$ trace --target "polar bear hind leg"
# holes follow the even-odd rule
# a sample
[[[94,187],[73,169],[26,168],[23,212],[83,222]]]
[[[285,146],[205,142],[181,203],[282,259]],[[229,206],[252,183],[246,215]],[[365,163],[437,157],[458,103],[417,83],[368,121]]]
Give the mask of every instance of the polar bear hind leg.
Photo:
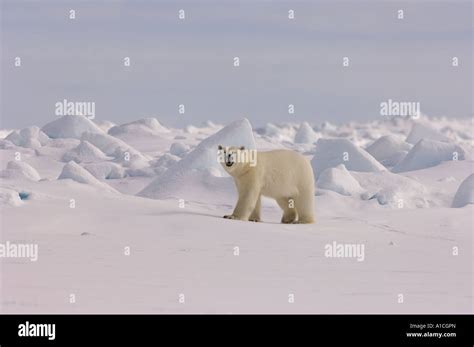
[[[315,223],[314,212],[314,197],[312,193],[307,191],[303,193],[295,199],[295,205],[298,216],[298,223],[304,224]]]
[[[296,223],[298,216],[297,211],[295,208],[294,203],[291,198],[280,198],[276,200],[278,204],[283,211],[284,212],[282,217],[281,222],[285,224],[289,224]]]

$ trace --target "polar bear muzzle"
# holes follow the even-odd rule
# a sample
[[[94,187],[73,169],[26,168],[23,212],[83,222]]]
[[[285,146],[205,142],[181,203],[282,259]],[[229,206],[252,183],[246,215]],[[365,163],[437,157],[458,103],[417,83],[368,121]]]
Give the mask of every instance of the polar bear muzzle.
[[[234,161],[233,154],[228,153],[230,154],[225,154],[225,164],[227,167],[231,167],[234,163]]]

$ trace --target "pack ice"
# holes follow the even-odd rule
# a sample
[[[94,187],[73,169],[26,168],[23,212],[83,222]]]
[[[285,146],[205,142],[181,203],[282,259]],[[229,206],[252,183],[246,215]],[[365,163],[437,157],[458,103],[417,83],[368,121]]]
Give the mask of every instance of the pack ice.
[[[292,313],[472,313],[472,282],[471,255],[473,198],[472,119],[424,118],[415,122],[410,119],[398,118],[341,124],[288,122],[281,124],[261,124],[254,130],[247,119],[230,122],[223,128],[210,123],[179,128],[165,127],[156,119],[140,120],[117,125],[109,121],[90,120],[81,116],[65,116],[44,126],[0,131],[0,205],[2,213],[2,239],[7,240],[31,240],[40,245],[40,260],[32,266],[20,260],[2,259],[2,313],[71,313],[105,313],[110,312],[175,313],[179,312]],[[234,182],[222,169],[216,157],[218,145],[242,145],[260,150],[285,149],[299,151],[310,160],[317,180],[316,223],[312,225],[281,225],[281,208],[271,201],[262,199],[262,223],[225,220],[222,216],[231,212],[236,202]],[[326,258],[324,248],[334,243],[365,244],[365,261],[356,263],[351,259]],[[79,299],[72,307],[67,299],[70,292],[79,293]],[[180,293],[186,294],[186,305],[180,304],[177,299]],[[397,303],[399,292],[407,298],[403,305]],[[288,305],[289,292],[295,295],[295,303]],[[124,256],[125,247],[130,247],[131,256]],[[459,255],[453,256],[454,247],[460,247]],[[70,206],[71,198],[76,202],[75,209]]]

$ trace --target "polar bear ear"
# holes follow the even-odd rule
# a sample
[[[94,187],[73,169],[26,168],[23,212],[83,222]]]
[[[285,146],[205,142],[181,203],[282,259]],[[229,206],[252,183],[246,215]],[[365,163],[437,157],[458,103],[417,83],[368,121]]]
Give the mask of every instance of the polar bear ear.
[[[240,149],[241,151],[245,150],[245,146],[241,146]]]
[[[222,150],[223,148],[223,146],[222,145],[218,145],[218,150]]]

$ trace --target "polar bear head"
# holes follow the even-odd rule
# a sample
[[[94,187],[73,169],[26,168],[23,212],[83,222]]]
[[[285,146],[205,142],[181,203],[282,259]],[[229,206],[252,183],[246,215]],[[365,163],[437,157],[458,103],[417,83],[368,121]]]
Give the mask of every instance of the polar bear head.
[[[235,146],[226,147],[219,145],[218,148],[218,161],[228,173],[232,176],[237,176],[245,171],[250,166],[252,167],[256,165],[256,150],[249,150],[242,146],[239,147]]]

